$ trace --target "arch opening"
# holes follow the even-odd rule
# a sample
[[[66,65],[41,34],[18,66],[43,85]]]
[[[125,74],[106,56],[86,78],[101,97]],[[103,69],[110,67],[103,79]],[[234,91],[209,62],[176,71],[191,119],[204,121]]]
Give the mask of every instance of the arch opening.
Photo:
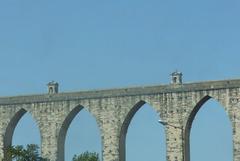
[[[165,134],[164,127],[158,124],[159,116],[153,107],[152,107],[144,101],[140,101],[131,109],[124,121],[121,128],[119,144],[119,161],[129,161],[134,160],[143,161],[147,160],[156,161],[166,161],[166,149]]]
[[[202,100],[198,102],[198,103],[192,111],[189,117],[186,125],[185,134],[185,155],[186,161],[203,161],[201,160],[210,161],[214,160],[223,161],[228,161],[233,160],[233,150],[232,127],[231,122],[224,108],[218,101],[213,98],[209,96],[205,96]]]
[[[41,136],[40,131],[38,125],[36,121],[28,111],[24,109],[20,109],[11,119],[6,129],[6,131],[4,137],[4,158],[7,160],[11,160],[11,159],[6,153],[6,149],[9,147],[13,145],[15,146],[20,145],[24,147],[29,144],[36,144],[40,149]],[[39,155],[41,155],[40,151],[39,150]]]
[[[95,118],[94,117],[87,109],[82,106],[77,106],[71,111],[65,119],[60,130],[60,131],[58,139],[58,154],[57,158],[58,161],[62,161],[66,160],[67,161],[72,160],[72,159],[74,155],[78,155],[86,151],[93,152],[93,151],[98,153],[101,159],[102,154],[101,147],[101,142],[100,131]]]

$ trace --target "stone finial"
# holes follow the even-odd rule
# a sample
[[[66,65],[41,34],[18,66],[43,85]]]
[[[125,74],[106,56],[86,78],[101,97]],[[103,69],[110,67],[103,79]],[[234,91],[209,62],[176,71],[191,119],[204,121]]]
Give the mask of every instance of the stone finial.
[[[184,75],[180,72],[178,72],[177,70],[171,74],[171,84],[182,84],[182,75]]]
[[[56,82],[54,81],[52,81],[47,84],[48,88],[48,94],[54,94],[58,93],[58,88],[59,84]]]

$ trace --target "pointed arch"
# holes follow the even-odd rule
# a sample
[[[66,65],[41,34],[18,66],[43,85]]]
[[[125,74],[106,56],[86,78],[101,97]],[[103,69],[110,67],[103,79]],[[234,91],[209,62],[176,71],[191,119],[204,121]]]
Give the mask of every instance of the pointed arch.
[[[185,142],[184,151],[184,157],[186,161],[190,161],[190,134],[192,126],[192,124],[196,116],[199,111],[203,106],[205,103],[211,99],[212,99],[221,104],[222,107],[224,108],[224,107],[218,100],[211,96],[207,95],[203,97],[195,106],[189,115],[187,119],[187,120],[185,128],[184,137]],[[225,112],[227,113],[226,110]]]
[[[67,133],[70,126],[72,122],[79,113],[84,109],[94,118],[96,122],[96,126],[99,127],[99,125],[96,119],[96,118],[88,109],[81,105],[77,105],[79,106],[74,107],[70,113],[69,112],[63,122],[59,131],[59,133],[57,141],[57,149],[58,147],[57,160],[60,161],[64,161],[65,159],[65,145]]]
[[[121,127],[119,141],[119,160],[121,161],[125,161],[126,159],[126,137],[128,130],[130,124],[133,118],[139,109],[144,106],[144,105],[148,103],[142,100],[141,100],[135,104],[130,110],[127,114],[126,117],[125,117]]]
[[[15,128],[17,124],[22,117],[27,111],[26,110],[22,108],[22,109],[19,110],[13,117],[10,121],[6,129],[5,135],[4,138],[4,148],[6,148],[12,145],[12,139],[14,131]]]
[[[58,146],[58,150],[57,159],[59,161],[64,161],[65,155],[64,150],[65,152],[65,142],[67,131],[69,127],[69,126],[74,118],[84,107],[80,105],[79,105],[75,107],[67,116],[62,124],[62,125],[59,132],[57,146]]]
[[[13,135],[16,127],[20,120],[28,111],[26,109],[22,108],[18,111],[17,111],[11,119],[6,128],[6,129],[3,142],[4,146],[3,144],[4,150],[4,157],[7,158],[8,158],[8,157],[6,153],[6,149],[12,145]],[[37,124],[38,129],[39,129],[40,135],[41,137],[41,130],[40,132],[39,126],[37,122],[34,118],[35,117],[32,117]],[[31,113],[30,114],[31,116]]]

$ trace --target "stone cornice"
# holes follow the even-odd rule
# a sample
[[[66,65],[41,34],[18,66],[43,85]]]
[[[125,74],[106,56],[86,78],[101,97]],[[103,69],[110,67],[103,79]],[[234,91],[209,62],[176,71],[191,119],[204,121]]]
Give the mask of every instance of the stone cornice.
[[[96,99],[107,98],[118,97],[131,96],[150,95],[168,93],[191,92],[198,91],[215,90],[224,89],[239,88],[240,86],[240,79],[234,79],[236,80],[231,80],[209,81],[191,83],[187,83],[178,85],[171,84],[167,85],[143,86],[139,87],[119,88],[114,89],[94,90],[87,91],[71,92],[66,92],[55,94],[46,94],[34,95],[20,96],[4,97],[0,97],[0,105],[15,104],[25,104],[43,102],[66,101],[85,99]]]

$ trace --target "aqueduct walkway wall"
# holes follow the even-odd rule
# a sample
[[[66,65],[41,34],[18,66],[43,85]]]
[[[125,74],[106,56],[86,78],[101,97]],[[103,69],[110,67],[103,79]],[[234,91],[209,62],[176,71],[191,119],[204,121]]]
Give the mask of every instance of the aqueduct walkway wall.
[[[174,126],[183,127],[183,131],[166,125],[167,161],[189,161],[189,135],[192,122],[197,112],[200,108],[208,99],[212,98],[218,101],[224,108],[232,124],[233,144],[233,161],[240,161],[240,80],[224,80],[222,81],[212,81],[195,83],[177,84],[128,88],[88,91],[68,93],[47,94],[39,95],[20,96],[12,97],[4,97],[0,98],[0,157],[2,161],[4,157],[4,149],[11,145],[12,137],[15,128],[20,118],[27,112],[31,113],[40,128],[42,156],[52,161],[64,161],[64,144],[67,130],[69,125],[76,114],[84,107],[95,117],[101,133],[103,156],[103,161],[125,161],[125,140],[128,126],[135,113],[143,104],[148,103],[159,113],[161,119]]]

